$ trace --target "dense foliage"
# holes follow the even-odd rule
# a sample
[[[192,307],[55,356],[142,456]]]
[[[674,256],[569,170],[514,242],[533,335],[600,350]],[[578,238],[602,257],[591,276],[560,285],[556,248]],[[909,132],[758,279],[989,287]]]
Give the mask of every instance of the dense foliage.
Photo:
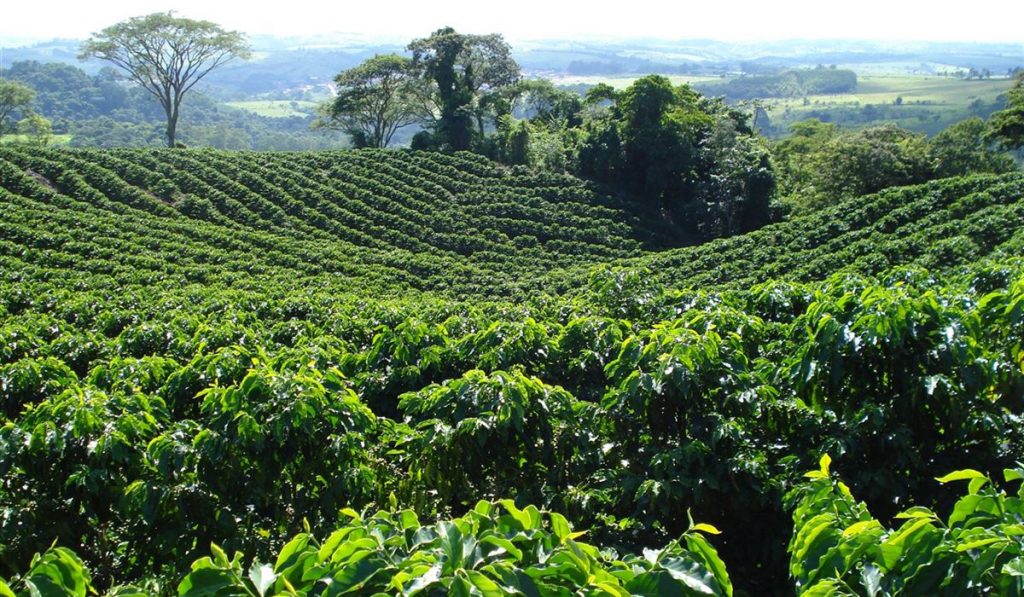
[[[914,184],[941,178],[984,173],[1007,173],[1016,170],[1014,159],[1008,154],[998,150],[989,139],[989,124],[979,118],[972,118],[952,125],[930,139],[893,125],[880,125],[853,131],[843,131],[833,124],[813,119],[796,123],[792,128],[792,136],[774,145],[773,155],[777,168],[783,201],[798,213],[834,204],[841,199],[877,192],[890,187]]]
[[[1021,595],[1024,591],[1024,544],[1020,522],[1024,511],[1024,489],[1012,497],[992,486],[989,477],[973,469],[956,470],[936,480],[941,483],[968,481],[968,492],[956,502],[947,518],[943,519],[929,508],[914,505],[895,516],[904,521],[898,529],[890,529],[871,516],[864,504],[856,501],[847,486],[829,473],[830,458],[826,455],[819,470],[806,474],[812,480],[794,490],[794,534],[790,543],[790,571],[800,595]],[[1007,482],[1018,482],[1024,479],[1024,471],[1015,468],[1002,471]]]
[[[132,583],[118,592],[249,594],[334,587],[480,592],[511,591],[665,594],[681,583],[693,591],[771,593],[809,586],[817,564],[785,546],[795,528],[784,495],[825,491],[800,477],[825,451],[879,520],[889,520],[912,504],[942,512],[951,498],[931,479],[971,468],[988,477],[1020,465],[1024,385],[1024,279],[1019,262],[1023,179],[1019,174],[951,179],[862,197],[740,237],[682,249],[645,254],[643,242],[660,240],[618,202],[576,179],[502,167],[472,154],[373,151],[282,154],[155,150],[0,149],[0,483],[0,591],[25,592],[50,578],[72,593]],[[909,569],[879,550],[847,561],[854,575],[871,566],[894,588]],[[1001,560],[984,582],[1012,583],[1015,567]],[[797,499],[797,538],[815,507]],[[833,522],[838,537],[856,520]],[[585,546],[568,528],[588,529]],[[991,522],[969,525],[999,535]]]

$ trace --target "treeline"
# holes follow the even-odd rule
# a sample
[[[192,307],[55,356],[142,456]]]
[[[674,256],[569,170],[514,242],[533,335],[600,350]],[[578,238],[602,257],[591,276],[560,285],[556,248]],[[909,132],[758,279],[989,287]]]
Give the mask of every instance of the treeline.
[[[1010,154],[997,148],[990,136],[991,129],[981,118],[972,118],[953,125],[930,139],[893,125],[881,125],[845,132],[835,125],[813,119],[800,122],[791,127],[792,135],[774,145],[773,154],[782,200],[791,209],[802,212],[833,204],[838,200],[872,193],[891,187],[915,184],[934,179],[980,173],[1002,173],[1015,171],[1018,165]]]
[[[412,148],[450,151],[471,150],[510,165],[523,165],[558,172],[567,172],[601,182],[675,221],[684,238],[711,238],[754,229],[769,221],[769,201],[775,185],[766,146],[753,132],[745,115],[719,100],[709,99],[656,74],[642,78],[621,93],[601,84],[583,96],[554,87],[549,81],[523,80],[506,42],[498,35],[465,35],[448,28],[409,43],[410,58],[399,55],[378,56],[338,75],[339,96],[326,108],[324,125],[342,129],[357,146],[384,147],[402,127],[417,125],[423,128],[412,140]]]
[[[1002,173],[1017,167],[1006,151],[1020,147],[1024,134],[1020,134],[1021,79],[1007,95],[1007,109],[994,114],[990,123],[975,119],[954,125],[931,140],[888,125],[851,133],[812,120],[795,125],[793,137],[773,145],[757,135],[749,112],[657,75],[643,76],[622,92],[603,84],[592,87],[582,96],[542,80],[523,80],[507,44],[499,35],[463,35],[449,28],[409,43],[410,57],[395,54],[376,57],[337,75],[338,97],[324,109],[323,125],[342,129],[356,146],[386,147],[398,130],[415,125],[423,129],[412,138],[412,148],[449,151],[470,150],[504,163],[572,174],[604,184],[646,206],[676,226],[681,238],[693,242],[751,231],[794,210],[803,211],[884,188],[973,173]],[[853,71],[825,67],[736,79],[735,97],[849,92],[857,86]]]
[[[813,69],[796,69],[774,74],[743,76],[722,82],[699,83],[694,85],[695,89],[710,95],[723,95],[730,101],[748,100],[762,98],[783,98],[822,94],[838,94],[855,92],[857,85],[857,76],[853,70],[820,67]]]

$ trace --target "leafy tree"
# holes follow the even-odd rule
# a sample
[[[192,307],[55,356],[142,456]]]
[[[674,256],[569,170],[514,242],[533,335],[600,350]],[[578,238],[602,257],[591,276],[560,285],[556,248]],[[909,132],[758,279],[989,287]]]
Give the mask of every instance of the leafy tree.
[[[928,154],[928,146],[924,136],[913,133],[894,125],[883,125],[840,136],[827,143],[811,162],[815,176],[815,188],[831,200],[872,193],[888,187],[920,183],[932,178],[932,167]]]
[[[584,103],[579,94],[556,87],[551,81],[544,79],[522,80],[507,88],[511,100],[509,108],[515,116],[546,124],[563,123],[571,128],[581,126]]]
[[[1015,165],[1012,158],[1005,153],[995,151],[986,136],[986,123],[979,118],[972,118],[953,124],[930,140],[928,150],[934,162],[936,175],[940,177],[961,176],[973,173],[1001,173],[1013,171]]]
[[[717,100],[709,100],[686,86],[673,87],[667,77],[651,75],[639,79],[619,94],[607,88],[586,97],[588,106],[611,100],[614,104],[605,112],[591,113],[579,143],[577,173],[623,188],[660,210],[664,210],[690,230],[706,237],[726,235],[758,227],[767,221],[768,202],[774,188],[774,178],[767,151],[760,141],[755,141],[745,115]]]
[[[337,97],[327,107],[327,126],[336,126],[350,136],[355,146],[386,147],[398,130],[416,122],[420,115],[414,98],[416,81],[411,70],[411,60],[396,54],[374,56],[358,66],[340,73],[335,79],[339,89]]]
[[[613,87],[605,83],[599,83],[587,91],[585,97],[585,103],[588,105],[597,105],[603,102],[615,102],[619,94]]]
[[[185,94],[214,69],[235,58],[249,57],[249,48],[242,33],[226,31],[212,22],[179,18],[168,12],[132,18],[106,28],[92,37],[83,44],[79,58],[96,57],[113,63],[125,71],[129,77],[158,99],[166,115],[166,134],[168,146],[174,148],[181,103]]]
[[[7,121],[14,114],[18,112],[24,112],[29,109],[35,97],[35,93],[33,89],[20,83],[13,81],[9,81],[0,79],[0,136],[11,126]]]
[[[837,136],[839,132],[835,124],[824,122],[813,118],[794,123],[790,126],[791,136],[776,143],[773,148],[773,155],[778,174],[781,194],[792,199],[813,196],[816,177],[811,158],[823,149],[825,144]]]
[[[17,130],[20,135],[25,135],[26,139],[29,143],[40,145],[48,145],[51,139],[53,131],[52,124],[50,120],[36,113],[30,113],[18,123]]]
[[[468,150],[472,146],[475,123],[478,135],[482,136],[484,127],[483,98],[498,89],[513,84],[520,79],[519,65],[512,59],[510,47],[499,34],[479,35],[462,35],[449,27],[435,31],[430,37],[414,40],[407,48],[413,52],[413,63],[422,78],[433,85],[431,96],[437,95],[432,103],[439,111],[435,128],[440,146],[453,150]]]
[[[1006,109],[993,113],[988,123],[988,137],[1007,149],[1014,150],[1024,147],[1024,72],[1017,72],[1016,81],[1006,95]]]

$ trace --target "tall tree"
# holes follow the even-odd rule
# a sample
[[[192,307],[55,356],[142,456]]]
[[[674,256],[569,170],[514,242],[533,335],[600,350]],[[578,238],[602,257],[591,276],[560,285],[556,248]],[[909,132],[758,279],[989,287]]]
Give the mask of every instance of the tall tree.
[[[0,79],[0,137],[12,125],[6,121],[17,112],[27,112],[35,98],[35,93],[33,89],[18,82]]]
[[[440,113],[437,119],[436,132],[442,145],[453,150],[466,150],[471,148],[475,124],[478,133],[483,134],[484,112],[480,107],[482,97],[502,87],[513,84],[520,79],[519,65],[512,59],[510,47],[499,34],[481,35],[462,35],[449,27],[434,32],[430,37],[414,40],[407,48],[413,52],[413,63],[423,77],[434,84]]]
[[[1006,95],[1006,108],[992,114],[989,120],[987,137],[1009,150],[1015,150],[1024,148],[1024,72],[1018,72],[1014,84]]]
[[[813,186],[821,195],[821,201],[826,204],[833,203],[842,198],[853,197],[876,192],[889,187],[922,183],[934,177],[934,171],[925,137],[891,124],[884,124],[837,136],[823,145],[820,151],[812,156],[811,165],[815,181]]]
[[[225,30],[210,21],[198,21],[174,16],[171,11],[132,18],[109,27],[94,35],[83,44],[79,58],[96,57],[113,63],[125,71],[128,77],[157,98],[164,109],[167,121],[166,134],[169,147],[174,147],[181,102],[185,94],[214,69],[235,58],[248,58],[250,51],[242,33]]]
[[[396,54],[376,55],[353,68],[339,73],[334,80],[338,86],[338,95],[327,107],[327,126],[338,127],[351,137],[354,146],[359,147],[386,147],[399,129],[414,123],[418,120],[420,110],[415,98],[417,82],[413,76],[410,59]]]
[[[650,75],[638,79],[627,89],[617,93],[607,86],[585,99],[592,106],[611,101],[607,110],[593,111],[585,122],[578,146],[576,172],[582,176],[594,178],[626,191],[670,216],[691,232],[705,238],[729,235],[754,229],[766,223],[769,216],[768,204],[774,190],[775,178],[764,143],[751,130],[746,115],[721,101],[705,98],[685,85],[676,87],[664,76]]]
[[[935,169],[935,177],[963,176],[968,174],[987,172],[996,173],[1011,172],[1015,167],[1014,159],[1008,154],[997,149],[985,136],[986,124],[982,119],[975,117],[951,125],[944,130],[928,140],[928,153]]]

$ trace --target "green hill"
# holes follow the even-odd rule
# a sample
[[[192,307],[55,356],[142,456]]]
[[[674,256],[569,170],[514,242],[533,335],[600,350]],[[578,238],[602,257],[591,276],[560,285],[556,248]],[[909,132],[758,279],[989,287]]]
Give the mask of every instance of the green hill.
[[[993,253],[1006,256],[1024,255],[1024,176],[1018,174],[980,176],[940,180],[916,186],[892,188],[873,195],[855,198],[806,216],[771,225],[751,233],[685,248],[656,252],[618,262],[621,266],[646,270],[655,281],[669,288],[745,288],[775,279],[802,281],[820,280],[839,272],[878,274],[899,266],[918,265],[938,272],[975,262]]]
[[[791,594],[795,591],[925,594],[1020,591],[1021,501],[1010,493],[1024,453],[1024,273],[1021,266],[1024,175],[979,176],[882,191],[742,236],[673,250],[663,225],[578,179],[504,168],[476,156],[410,152],[240,153],[188,150],[65,150],[0,147],[0,578],[0,594],[85,594],[234,595],[369,593],[448,594]],[[965,480],[966,490],[951,490],[934,479]]]
[[[996,250],[1013,254],[1020,246],[1022,175],[943,180],[917,187],[893,189],[737,237],[670,251],[645,251],[643,247],[671,244],[662,224],[645,219],[620,201],[577,179],[504,168],[475,155],[377,151],[300,153],[234,153],[217,151],[0,149],[4,216],[10,224],[1,253],[13,269],[53,268],[72,276],[107,274],[123,285],[146,273],[147,282],[248,284],[247,279],[262,276],[352,284],[370,294],[387,289],[429,290],[465,297],[521,296],[544,290],[560,293],[579,287],[593,266],[608,263],[647,270],[664,286],[683,288],[742,287],[776,278],[810,281],[841,271],[872,273],[911,263],[939,269],[972,262]]]
[[[17,265],[23,268],[54,261],[75,264],[74,269],[89,269],[87,262],[111,257],[112,247],[145,244],[149,263],[137,263],[132,271],[152,271],[152,278],[210,282],[226,275],[235,284],[239,275],[341,276],[370,286],[367,291],[395,287],[497,295],[529,287],[539,275],[555,269],[640,254],[641,244],[654,238],[623,205],[571,177],[533,174],[501,168],[477,156],[377,151],[305,153],[230,153],[213,151],[115,150],[4,150],[0,150],[6,217],[19,225],[10,229],[7,258],[19,258],[21,244],[53,255]],[[109,261],[94,268],[118,270],[120,265]]]

